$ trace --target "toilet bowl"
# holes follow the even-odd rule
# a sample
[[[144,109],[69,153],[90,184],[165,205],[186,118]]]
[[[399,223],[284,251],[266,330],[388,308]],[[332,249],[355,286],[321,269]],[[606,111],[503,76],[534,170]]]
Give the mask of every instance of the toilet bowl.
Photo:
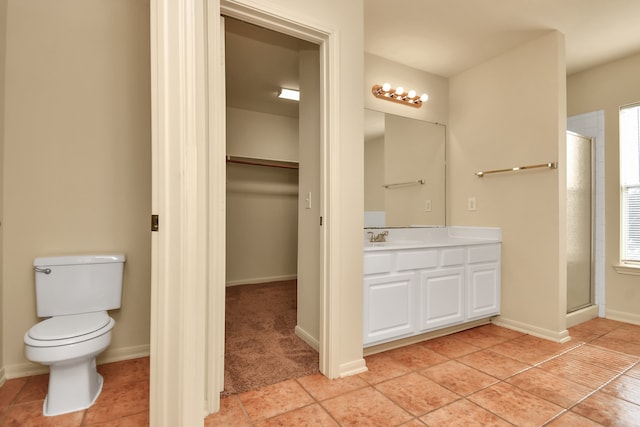
[[[97,372],[95,358],[107,348],[111,339],[111,330],[116,322],[105,312],[53,317],[34,325],[24,336],[26,357],[30,360],[49,366],[50,372],[48,393],[43,406],[44,415],[58,415],[88,408],[94,403],[102,389],[103,379]]]
[[[43,413],[48,416],[57,415],[85,409],[93,404],[102,390],[103,380],[96,370],[96,356],[101,353],[109,346],[115,321],[109,316],[107,310],[120,308],[123,274],[124,255],[78,255],[44,258],[36,258],[34,262],[37,316],[47,318],[29,329],[24,335],[25,355],[30,361],[49,366],[50,371],[48,391],[43,407]]]

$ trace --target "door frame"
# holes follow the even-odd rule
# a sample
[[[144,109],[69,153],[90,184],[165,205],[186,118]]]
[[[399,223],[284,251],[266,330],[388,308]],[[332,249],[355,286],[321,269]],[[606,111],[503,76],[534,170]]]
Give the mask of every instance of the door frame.
[[[152,233],[151,278],[150,383],[150,425],[161,427],[202,425],[205,412],[203,401],[205,356],[208,241],[206,232],[209,222],[207,200],[208,136],[206,55],[205,2],[201,0],[150,0],[150,45],[152,157],[152,214],[159,214],[159,230]]]
[[[224,236],[226,179],[224,158],[226,150],[226,142],[224,129],[225,117],[225,92],[224,69],[224,42],[221,15],[228,16],[319,45],[320,63],[320,121],[321,125],[320,146],[320,214],[323,219],[320,229],[320,252],[319,369],[326,376],[333,379],[339,375],[339,364],[335,350],[337,337],[337,316],[333,315],[337,293],[333,285],[339,281],[331,278],[337,274],[331,255],[337,256],[339,247],[332,236],[338,229],[336,222],[340,215],[332,214],[337,205],[331,202],[332,189],[338,188],[339,181],[337,162],[338,99],[337,83],[338,69],[337,35],[334,30],[321,27],[302,18],[277,9],[270,9],[265,5],[257,6],[241,0],[221,0],[219,10],[212,8],[208,11],[209,96],[210,110],[210,155],[209,198],[210,202],[209,263],[209,290],[207,321],[207,342],[206,365],[210,370],[207,374],[205,389],[206,410],[211,413],[220,410],[219,392],[224,388],[224,330],[225,314],[224,305],[225,283],[225,241]]]
[[[224,226],[225,222],[224,105],[224,76],[221,72],[221,11],[228,15],[315,43],[320,46],[321,157],[320,212],[324,220],[321,228],[320,298],[320,371],[330,379],[340,376],[338,313],[340,299],[341,217],[337,200],[341,184],[340,150],[339,82],[340,78],[338,31],[280,9],[272,3],[256,6],[247,0],[187,0],[150,0],[152,171],[152,214],[159,214],[159,232],[152,233],[150,367],[150,426],[203,425],[204,415],[220,410],[220,391],[223,386],[224,358],[224,311],[225,253]],[[341,369],[363,370],[363,360],[358,360]]]

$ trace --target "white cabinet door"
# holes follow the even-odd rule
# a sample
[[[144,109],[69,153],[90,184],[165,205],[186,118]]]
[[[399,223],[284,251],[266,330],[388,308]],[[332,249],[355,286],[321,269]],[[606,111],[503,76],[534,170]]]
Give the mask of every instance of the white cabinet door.
[[[500,314],[500,263],[488,263],[471,265],[467,267],[467,279],[468,283],[467,294],[467,320],[474,320],[489,316]]]
[[[465,320],[464,305],[464,268],[458,268],[440,269],[432,271],[423,271],[420,273],[419,296],[419,330],[422,332],[439,328],[462,322]]]
[[[364,298],[363,341],[366,346],[406,336],[412,335],[415,331],[415,318],[413,305],[416,276],[414,272],[409,273],[394,274],[373,278],[369,277],[364,279]]]

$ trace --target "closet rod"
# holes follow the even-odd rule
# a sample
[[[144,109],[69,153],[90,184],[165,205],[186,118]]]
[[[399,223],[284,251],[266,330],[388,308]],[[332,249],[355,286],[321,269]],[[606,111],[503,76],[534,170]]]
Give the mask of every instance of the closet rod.
[[[506,172],[519,171],[528,169],[543,168],[553,169],[557,169],[557,162],[549,162],[549,163],[530,165],[516,167],[505,169],[499,169],[495,170],[475,172],[475,176],[482,177],[489,174],[499,173]]]
[[[242,164],[259,166],[280,168],[291,169],[299,169],[299,166],[295,164],[277,163],[273,161],[266,161],[257,159],[234,157],[230,156],[226,156],[226,162],[229,163]]]

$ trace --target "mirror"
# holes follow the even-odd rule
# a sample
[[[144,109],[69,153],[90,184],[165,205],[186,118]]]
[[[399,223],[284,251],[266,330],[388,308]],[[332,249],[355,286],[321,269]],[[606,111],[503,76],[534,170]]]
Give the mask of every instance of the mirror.
[[[445,226],[446,211],[445,206],[445,156],[446,126],[441,124],[365,109],[365,131],[364,166],[365,194],[365,228],[379,227]]]

